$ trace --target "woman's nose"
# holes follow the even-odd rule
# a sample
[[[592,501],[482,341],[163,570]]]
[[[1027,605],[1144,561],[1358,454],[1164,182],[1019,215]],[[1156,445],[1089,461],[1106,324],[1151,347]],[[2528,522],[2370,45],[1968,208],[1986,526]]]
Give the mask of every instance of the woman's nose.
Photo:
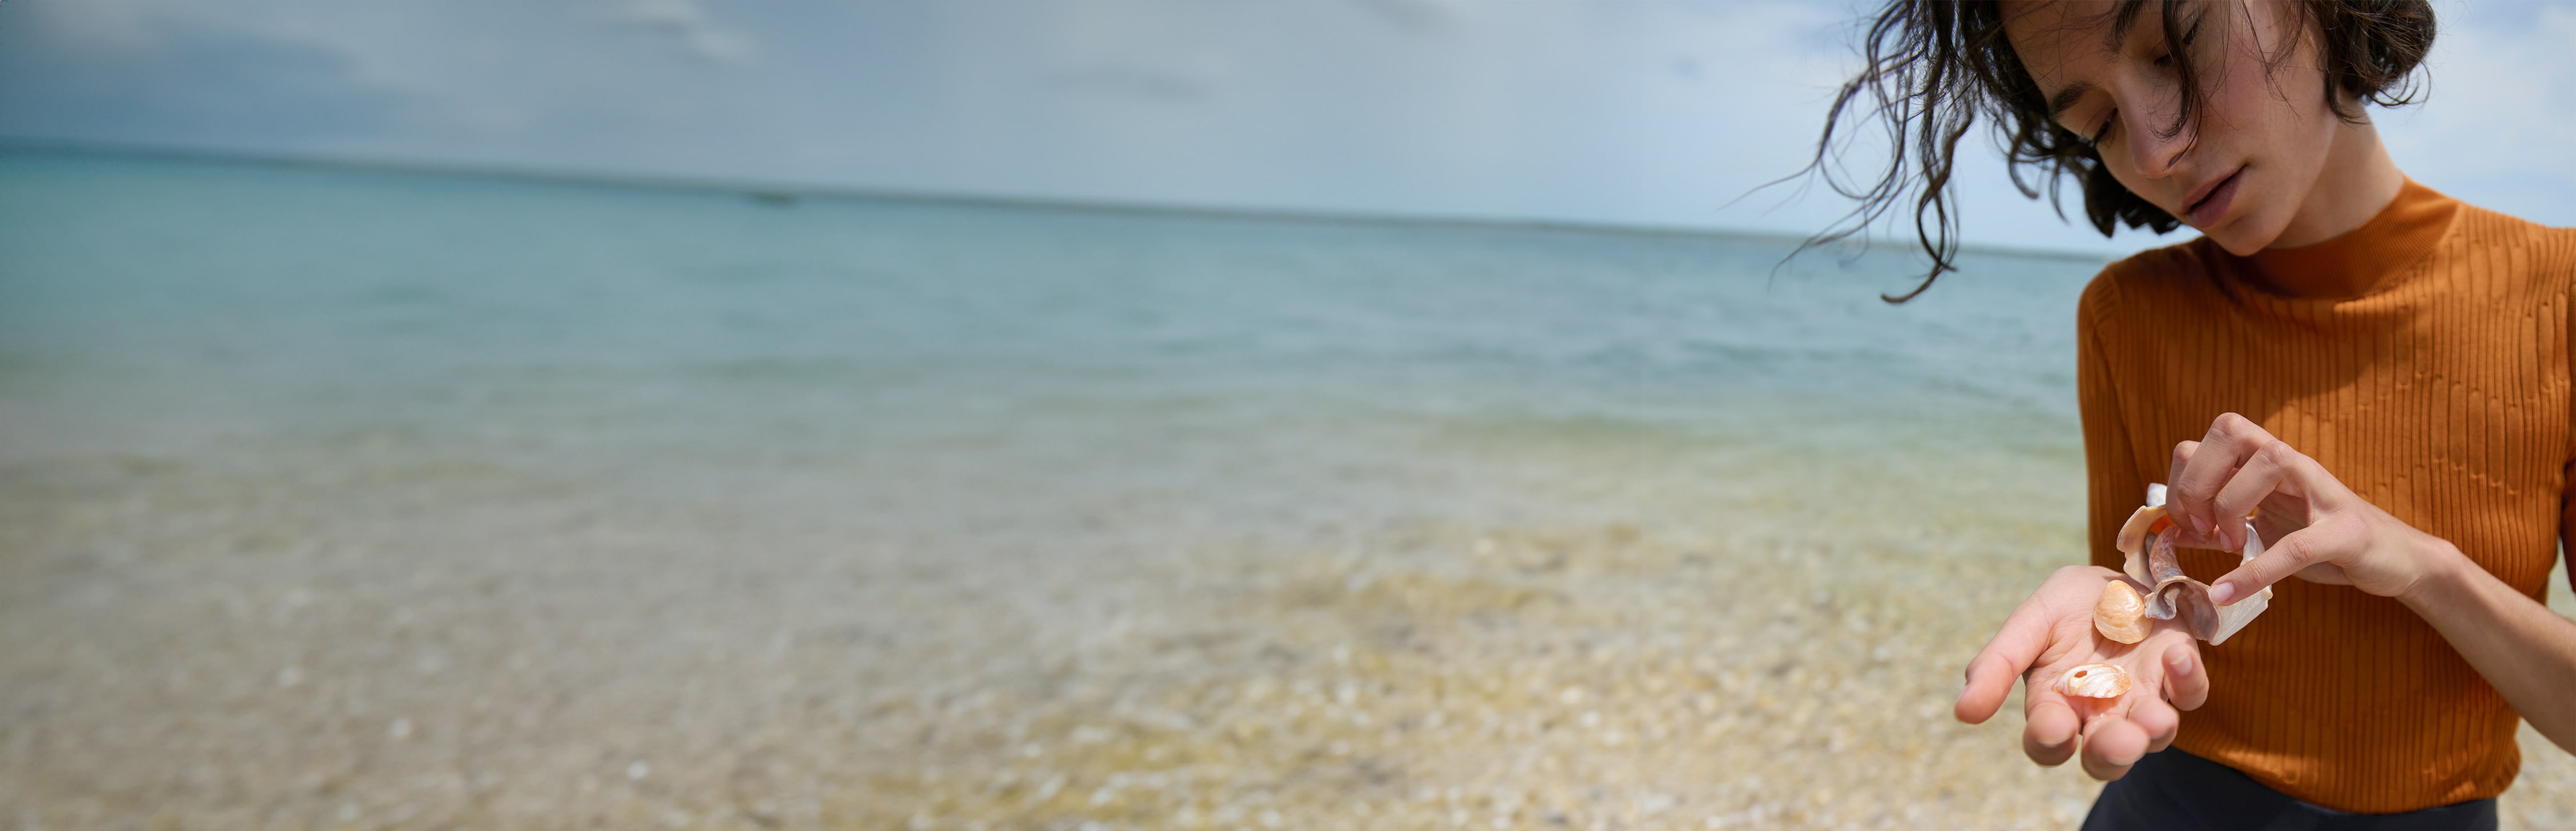
[[[2128,149],[2134,168],[2145,178],[2165,178],[2177,170],[2196,137],[2196,123],[2183,123],[2178,130],[2173,117],[2180,104],[2175,101],[2166,107],[2142,108],[2135,114],[2124,113],[2120,116],[2129,122],[2122,127],[2130,138]]]

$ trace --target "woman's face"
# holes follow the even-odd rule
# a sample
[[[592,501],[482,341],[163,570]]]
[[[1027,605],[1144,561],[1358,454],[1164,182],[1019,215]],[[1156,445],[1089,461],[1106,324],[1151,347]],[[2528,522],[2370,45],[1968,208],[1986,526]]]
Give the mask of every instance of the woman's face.
[[[2129,191],[2167,211],[2234,254],[2250,254],[2273,243],[2305,205],[2327,163],[2341,120],[2325,105],[2325,79],[2309,39],[2302,38],[2285,60],[2267,62],[2294,34],[2292,6],[2282,3],[2191,2],[2179,7],[2180,32],[2166,33],[2156,4],[2148,2],[2121,27],[2117,0],[2007,0],[2001,5],[2010,42],[2066,129],[2093,139],[2106,168]],[[2182,96],[2173,63],[2189,56],[2204,94],[2197,119],[2173,136],[2162,135],[2173,126]]]

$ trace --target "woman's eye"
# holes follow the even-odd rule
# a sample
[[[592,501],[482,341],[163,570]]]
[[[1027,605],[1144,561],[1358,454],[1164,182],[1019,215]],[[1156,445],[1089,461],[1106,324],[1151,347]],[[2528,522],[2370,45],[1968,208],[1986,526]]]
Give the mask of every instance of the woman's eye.
[[[2100,124],[2093,132],[2088,141],[2094,144],[2098,144],[2105,139],[2117,121],[2118,110],[2114,109],[2104,115]]]
[[[2195,19],[2181,34],[2180,38],[2166,42],[2163,52],[2152,60],[2152,64],[2159,69],[2171,69],[2179,57],[2179,53],[2190,50],[2200,31],[2201,19]]]

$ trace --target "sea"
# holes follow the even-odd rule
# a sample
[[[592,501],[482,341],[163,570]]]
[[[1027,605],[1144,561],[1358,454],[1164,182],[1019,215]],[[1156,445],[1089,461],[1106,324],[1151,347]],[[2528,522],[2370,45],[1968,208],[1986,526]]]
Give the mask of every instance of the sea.
[[[1257,216],[789,194],[20,149],[0,153],[0,459],[18,467],[92,455],[328,454],[355,444],[535,469],[588,482],[710,496],[818,487],[884,500],[926,499],[887,516],[927,533],[976,528],[988,512],[1034,517],[1099,499],[1155,500],[1214,522],[1293,534],[1336,519],[1598,509],[1530,491],[1533,481],[1797,490],[1820,474],[1896,476],[1974,494],[1997,476],[2045,480],[2046,512],[2071,515],[2081,470],[2072,387],[2073,301],[2101,257],[1972,251],[1928,293],[1900,306],[1879,297],[1911,287],[1922,266],[1908,246],[1827,247],[1790,259],[1796,239],[1725,234]]]
[[[1976,249],[1912,303],[1888,304],[1923,268],[1905,244],[1798,251],[1796,238],[1705,232],[1213,213],[781,192],[19,147],[0,150],[0,797],[31,827],[349,827],[1086,828],[1311,827],[2063,827],[2098,785],[2019,760],[2015,715],[1975,728],[1948,719],[1958,668],[2030,585],[2083,555],[2083,461],[2074,394],[2074,302],[2103,257]]]

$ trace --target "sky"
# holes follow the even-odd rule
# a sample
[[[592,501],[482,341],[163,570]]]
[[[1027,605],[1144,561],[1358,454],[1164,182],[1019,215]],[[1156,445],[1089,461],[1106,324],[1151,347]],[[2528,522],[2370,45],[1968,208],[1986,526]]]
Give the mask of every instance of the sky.
[[[1754,188],[1797,171],[1811,152],[1827,101],[1851,68],[1861,6],[1849,3],[1334,0],[740,0],[619,0],[351,3],[328,0],[0,0],[0,139],[861,191],[1370,215],[1569,222],[1813,233],[1849,208],[1827,192]],[[2560,226],[2576,218],[2576,3],[2443,1],[2427,103],[2377,116],[2398,163],[2418,180],[2476,204]],[[2130,231],[2111,241],[2014,191],[1991,152],[1962,164],[1965,238],[1979,244],[2117,253],[2177,240]]]

